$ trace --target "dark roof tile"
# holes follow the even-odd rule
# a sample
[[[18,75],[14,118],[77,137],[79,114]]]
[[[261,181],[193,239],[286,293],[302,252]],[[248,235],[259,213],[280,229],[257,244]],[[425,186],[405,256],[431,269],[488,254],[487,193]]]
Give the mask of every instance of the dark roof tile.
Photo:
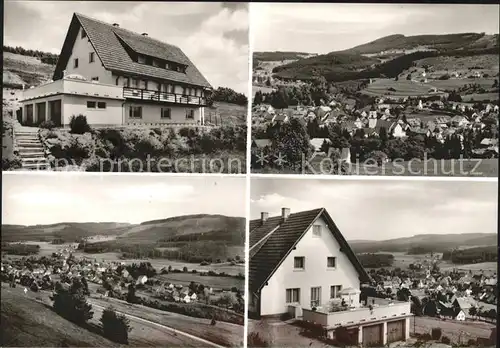
[[[125,29],[118,27],[75,13],[72,19],[54,74],[54,79],[62,78],[62,71],[68,62],[73,44],[77,38],[79,26],[83,27],[88,37],[103,65],[108,70],[156,79],[165,80],[211,88],[210,84],[184,53],[176,46],[164,43],[155,39],[141,35]],[[149,55],[169,61],[182,64],[187,66],[186,74],[179,72],[134,62],[127,52],[124,45],[128,46],[136,52]]]

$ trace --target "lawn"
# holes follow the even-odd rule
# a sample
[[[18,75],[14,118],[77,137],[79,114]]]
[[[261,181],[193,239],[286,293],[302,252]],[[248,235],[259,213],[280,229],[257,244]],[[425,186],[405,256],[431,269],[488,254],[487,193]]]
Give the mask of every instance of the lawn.
[[[176,284],[180,284],[184,286],[188,286],[192,281],[203,284],[203,285],[218,289],[230,289],[234,287],[244,291],[245,281],[246,280],[233,277],[207,276],[201,276],[200,274],[186,273],[170,273],[168,274],[160,275],[155,278]]]
[[[243,105],[245,106],[229,103],[216,101],[212,104],[215,109],[215,113],[219,115],[222,122],[222,124],[241,124],[245,125],[247,118],[247,105]],[[206,121],[215,123],[215,116],[211,121],[211,114],[212,108],[207,108],[207,111],[205,115],[205,119]]]
[[[483,263],[469,264],[457,264],[447,263],[439,267],[443,270],[448,270],[455,269],[467,271],[476,271],[483,272],[496,273],[498,268],[498,266],[496,262],[481,262]]]

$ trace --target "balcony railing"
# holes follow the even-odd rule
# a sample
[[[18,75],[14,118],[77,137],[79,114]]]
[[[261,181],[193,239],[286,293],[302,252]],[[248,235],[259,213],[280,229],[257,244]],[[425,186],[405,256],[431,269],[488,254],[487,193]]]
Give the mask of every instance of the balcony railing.
[[[373,321],[386,320],[400,317],[411,316],[410,306],[410,302],[402,302],[396,301],[392,304],[382,305],[376,305],[371,308],[364,306],[357,308],[333,312],[319,309],[315,311],[303,308],[302,312],[303,316],[303,320],[316,323],[328,328],[333,328],[339,326],[357,325]]]
[[[123,87],[123,97],[129,99],[147,100],[161,102],[183,104],[187,105],[191,105],[206,106],[206,98],[195,96],[191,96],[173,93],[162,92],[153,90],[144,89],[128,87]]]

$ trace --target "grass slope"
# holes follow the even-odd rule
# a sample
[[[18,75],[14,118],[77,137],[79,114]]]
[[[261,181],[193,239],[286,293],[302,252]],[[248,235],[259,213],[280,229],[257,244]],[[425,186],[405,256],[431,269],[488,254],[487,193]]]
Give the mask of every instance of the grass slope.
[[[109,347],[117,345],[99,335],[78,326],[66,320],[48,308],[44,305],[13,291],[14,289],[7,289],[3,288],[1,299],[1,346],[5,347],[9,346],[14,347],[61,347],[65,346],[80,347]]]
[[[28,87],[32,85],[35,86],[43,82],[51,79],[55,68],[55,66],[43,63],[38,59],[33,57],[25,56],[3,51],[3,78],[4,86],[7,87],[21,88],[23,83]]]
[[[316,55],[313,53],[302,52],[282,51],[276,51],[272,52],[253,52],[253,62],[264,61],[275,61],[294,60],[301,59],[307,57],[311,55]]]

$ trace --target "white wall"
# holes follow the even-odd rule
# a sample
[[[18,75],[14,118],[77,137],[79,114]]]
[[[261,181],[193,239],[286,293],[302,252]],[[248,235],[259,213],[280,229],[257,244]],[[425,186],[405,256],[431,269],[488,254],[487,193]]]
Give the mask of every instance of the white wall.
[[[313,236],[312,227],[297,244],[296,249],[291,252],[283,262],[268,282],[268,285],[263,287],[261,293],[261,315],[273,315],[287,312],[286,293],[286,288],[300,288],[300,305],[305,308],[310,308],[311,287],[321,286],[321,303],[326,306],[330,301],[330,285],[342,285],[343,289],[351,287],[359,290],[360,286],[359,276],[356,270],[344,253],[340,252],[340,246],[332,234],[328,229],[324,220],[320,218],[314,223],[322,226],[321,238]],[[305,270],[294,270],[294,256],[305,256]],[[327,269],[327,256],[336,257],[336,269]],[[356,296],[354,305],[359,304],[359,297]]]
[[[62,104],[64,126],[68,126],[71,118],[70,116],[82,114],[86,116],[87,122],[91,125],[119,125],[123,124],[123,112],[122,105],[123,101],[114,99],[96,98],[80,96],[65,95],[63,101],[63,106]],[[87,108],[87,101],[106,102],[106,109],[94,109]]]
[[[125,123],[140,124],[146,124],[150,123],[159,124],[157,123],[166,124],[178,124],[180,123],[197,124],[199,120],[201,123],[201,112],[202,108],[198,107],[193,107],[194,111],[194,119],[186,119],[186,110],[190,107],[178,106],[170,106],[158,104],[134,103],[127,102],[125,105]],[[129,118],[129,110],[131,105],[138,106],[142,106],[142,119]],[[171,107],[171,119],[161,119],[161,108]]]
[[[82,27],[80,28],[69,60],[65,69],[67,74],[73,74],[73,73],[82,75],[90,81],[92,77],[99,77],[99,83],[108,84],[115,84],[111,72],[106,70],[103,66],[101,61],[90,42],[88,38],[89,37],[81,38]],[[89,53],[94,51],[94,63],[89,63]],[[77,57],[79,61],[78,68],[74,68],[74,60]]]

